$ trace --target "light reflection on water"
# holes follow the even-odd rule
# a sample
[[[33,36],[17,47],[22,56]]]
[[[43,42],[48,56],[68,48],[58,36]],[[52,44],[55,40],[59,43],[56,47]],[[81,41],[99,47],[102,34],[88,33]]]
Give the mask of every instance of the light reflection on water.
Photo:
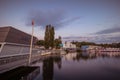
[[[80,53],[76,53],[76,52],[74,53],[70,53],[63,55],[56,55],[50,56],[46,58],[42,61],[36,63],[35,65],[40,66],[41,70],[40,74],[37,76],[35,80],[93,80],[91,79],[96,80],[120,80],[120,57],[115,57],[103,56],[99,56],[96,54]]]

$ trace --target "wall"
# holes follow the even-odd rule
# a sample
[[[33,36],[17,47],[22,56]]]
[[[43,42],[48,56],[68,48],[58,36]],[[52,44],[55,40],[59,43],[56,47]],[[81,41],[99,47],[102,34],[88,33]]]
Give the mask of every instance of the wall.
[[[15,45],[5,44],[2,49],[0,53],[0,57],[3,56],[11,55],[18,54],[29,53],[29,47],[21,46]]]

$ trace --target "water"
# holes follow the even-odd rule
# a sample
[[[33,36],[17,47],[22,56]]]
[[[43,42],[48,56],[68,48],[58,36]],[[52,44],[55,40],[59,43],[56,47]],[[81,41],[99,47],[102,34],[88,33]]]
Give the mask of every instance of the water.
[[[120,57],[115,57],[103,56],[99,56],[95,54],[90,54],[89,56],[89,53],[78,53],[74,52],[76,53],[70,53],[63,55],[54,55],[46,57],[42,60],[39,61],[34,64],[35,65],[40,66],[40,74],[38,74],[36,78],[33,80],[120,80]]]

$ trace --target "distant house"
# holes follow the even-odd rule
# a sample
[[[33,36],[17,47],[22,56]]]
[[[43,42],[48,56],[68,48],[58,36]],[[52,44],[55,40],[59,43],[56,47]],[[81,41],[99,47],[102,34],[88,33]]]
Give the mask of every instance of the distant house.
[[[83,45],[85,46],[81,46],[81,50],[84,51],[92,50],[96,50],[101,48],[101,46],[88,45]]]
[[[88,50],[89,46],[87,45],[83,45],[85,46],[81,46],[81,50],[84,51]]]
[[[14,28],[10,26],[6,27],[0,27],[0,57],[10,55],[16,54],[27,53],[29,52],[30,41],[31,39],[31,35],[19,30]],[[35,36],[33,39],[33,43],[34,43],[38,40],[37,39]]]
[[[76,49],[76,45],[71,43],[72,42],[67,42],[67,41],[63,44],[63,48],[68,49],[66,48]]]

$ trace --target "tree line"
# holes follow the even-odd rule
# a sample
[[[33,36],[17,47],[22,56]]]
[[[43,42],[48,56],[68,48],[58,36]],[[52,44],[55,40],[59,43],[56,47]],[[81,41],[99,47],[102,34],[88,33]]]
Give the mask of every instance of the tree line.
[[[45,33],[44,40],[38,40],[36,44],[40,46],[44,46],[46,50],[47,49],[52,48],[50,49],[56,48],[60,48],[60,44],[62,43],[61,36],[59,36],[56,40],[55,37],[55,31],[54,26],[50,25],[47,25],[45,31]]]
[[[62,46],[59,44],[62,44],[61,36],[59,36],[56,40],[55,37],[55,31],[54,26],[50,25],[46,25],[45,33],[44,40],[39,40],[35,43],[40,46],[44,46],[46,50],[47,49],[52,48],[50,49],[57,48],[58,49]],[[120,48],[120,41],[119,43],[115,43],[105,44],[107,43],[103,44],[97,44],[93,42],[84,42],[86,41],[80,42],[76,41],[72,41],[72,43],[76,45],[78,47],[80,47],[84,45],[92,45],[105,47],[109,47]]]
[[[86,41],[80,42],[76,41],[72,41],[72,43],[76,45],[78,47],[80,47],[84,45],[90,45],[101,46],[106,48],[107,47],[116,48],[120,48],[120,42],[118,43],[111,43],[107,44],[107,43],[102,44],[104,43],[98,44],[97,44],[93,42],[84,42]]]

